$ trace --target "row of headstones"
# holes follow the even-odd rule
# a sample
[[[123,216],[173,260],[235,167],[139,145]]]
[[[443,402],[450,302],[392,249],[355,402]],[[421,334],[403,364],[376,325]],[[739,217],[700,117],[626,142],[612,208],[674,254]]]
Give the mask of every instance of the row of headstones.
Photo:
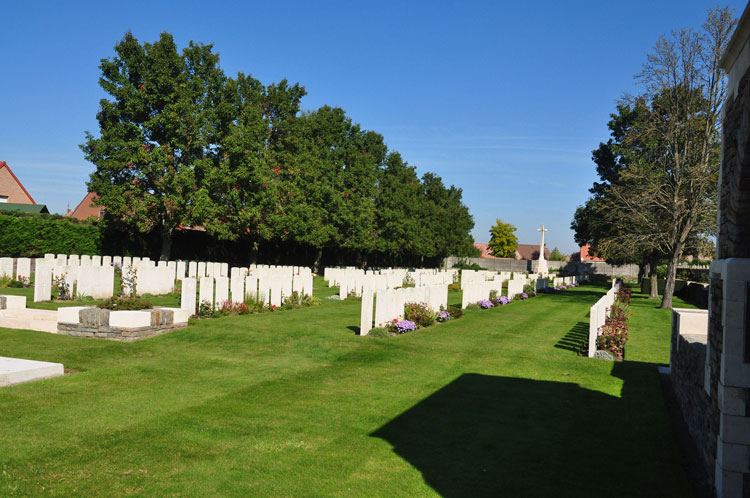
[[[436,285],[434,286],[414,287],[394,289],[382,289],[375,292],[369,290],[362,292],[362,300],[360,320],[360,335],[368,335],[373,325],[373,303],[375,304],[374,315],[374,327],[381,327],[396,319],[402,319],[404,315],[404,307],[407,302],[424,303],[435,312],[441,309],[447,309],[448,291],[448,285]]]
[[[590,308],[590,312],[588,357],[593,357],[596,351],[596,339],[601,332],[600,328],[604,325],[608,315],[608,311],[614,303],[619,286],[614,280],[613,287]]]
[[[45,254],[44,260],[57,260],[61,265],[78,266],[108,266],[112,265],[124,267],[132,266],[140,269],[144,267],[169,268],[173,270],[175,279],[180,280],[186,276],[196,278],[207,276],[235,276],[230,274],[230,268],[228,263],[195,261],[153,261],[146,257],[142,257],[85,255]],[[249,269],[289,269],[295,273],[300,272],[305,267],[291,266],[261,265],[249,265]]]
[[[433,269],[419,269],[412,271],[404,269],[387,269],[371,271],[366,271],[359,269],[325,268],[324,273],[324,279],[328,280],[329,287],[338,286],[340,299],[346,299],[351,293],[360,298],[367,291],[374,292],[402,287],[407,277],[418,287],[425,287],[439,285],[447,285],[454,282],[457,276],[457,270],[444,271]]]
[[[65,286],[70,297],[78,296],[87,296],[97,299],[105,299],[111,297],[114,292],[114,267],[107,266],[74,267],[66,265],[58,265],[55,260],[47,260],[39,258],[35,262],[34,297],[35,302],[47,301],[51,299],[53,280]]]
[[[50,254],[36,260],[35,291],[35,301],[45,301],[51,299],[52,279],[57,278],[67,284],[72,297],[73,293],[98,299],[111,297],[114,292],[114,266],[121,266],[123,271],[123,291],[125,295],[132,295],[134,286],[139,295],[147,294],[160,295],[174,291],[174,279],[184,279],[186,267],[189,274],[210,276],[214,274],[225,277],[229,270],[227,263],[218,263],[171,261],[161,261],[157,263],[146,258],[97,256],[57,255]],[[248,268],[233,267],[229,273],[234,278],[244,277],[248,272],[255,272],[259,279],[275,278],[281,281],[279,285],[283,287],[291,287],[292,275],[300,275],[310,282],[308,293],[312,295],[312,273],[310,268],[261,265],[252,265]],[[18,258],[16,266],[22,271],[17,274],[24,278],[30,278],[30,258]],[[13,258],[1,258],[3,267],[13,273]],[[136,278],[132,280],[131,269]]]
[[[341,286],[342,282],[346,282],[348,288],[348,282],[367,276],[381,276],[386,277],[388,281],[392,283],[394,287],[399,286],[403,284],[403,280],[409,270],[405,269],[361,270],[363,269],[349,267],[341,268],[326,267],[323,274],[324,280],[328,282],[328,287]]]
[[[462,308],[466,308],[470,304],[489,299],[492,291],[496,291],[497,296],[505,295],[510,301],[517,295],[523,293],[524,287],[533,282],[536,292],[548,287],[549,283],[546,278],[524,279],[519,278],[507,280],[507,286],[504,286],[505,282],[497,276],[494,280],[481,281],[477,281],[467,284],[462,290]],[[507,290],[505,294],[503,292],[503,287]]]
[[[14,269],[14,262],[13,258],[4,257],[0,259],[0,277],[7,277],[13,279],[19,279],[19,277],[27,280],[30,279],[31,271],[31,258],[18,258],[18,262]]]
[[[202,277],[198,279],[191,277],[182,278],[181,309],[189,311],[191,315],[195,314],[198,306],[206,302],[211,309],[221,308],[224,303],[238,303],[250,299],[272,306],[280,306],[284,303],[284,299],[290,297],[295,292],[302,296],[313,296],[313,281],[311,272],[302,272],[293,275],[289,278],[273,278],[271,273],[261,276],[249,275],[240,271],[234,277]]]
[[[481,282],[495,280],[499,279],[500,281],[510,280],[513,274],[510,272],[499,272],[487,270],[465,270],[461,270],[461,288],[463,289],[465,285],[473,284],[475,282]]]
[[[573,283],[576,283],[580,281],[585,277],[582,276],[568,276],[564,277],[557,277],[553,279],[553,287],[557,287],[563,285],[569,285]]]

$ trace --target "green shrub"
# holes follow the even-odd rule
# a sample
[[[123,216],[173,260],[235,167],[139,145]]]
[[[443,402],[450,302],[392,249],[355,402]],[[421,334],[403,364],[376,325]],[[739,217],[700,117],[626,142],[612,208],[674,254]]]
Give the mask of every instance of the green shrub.
[[[457,319],[463,317],[463,311],[460,307],[449,306],[447,310],[450,315],[453,319]]]
[[[459,291],[461,290],[459,285],[454,283],[452,283],[448,285],[448,291]]]
[[[131,297],[126,297],[114,296],[97,305],[98,308],[113,310],[117,311],[126,310],[140,310],[153,308],[152,304],[147,301],[141,300]]]
[[[7,257],[43,257],[45,253],[64,254],[99,254],[101,246],[100,234],[97,226],[89,223],[83,223],[59,216],[40,215],[30,216],[18,216],[3,214],[0,218],[0,256]]]
[[[429,307],[421,303],[415,303],[406,303],[404,307],[404,318],[415,323],[418,328],[430,326],[435,323],[437,316]]]
[[[391,333],[389,329],[385,327],[377,327],[372,329],[371,329],[368,335],[370,337],[382,338],[389,337],[396,335],[396,334]]]

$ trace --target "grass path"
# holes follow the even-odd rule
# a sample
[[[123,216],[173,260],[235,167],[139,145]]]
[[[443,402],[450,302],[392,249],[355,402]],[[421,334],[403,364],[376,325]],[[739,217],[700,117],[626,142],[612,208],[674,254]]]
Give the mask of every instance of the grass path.
[[[0,389],[0,496],[44,495],[251,496],[587,496],[691,496],[669,425],[654,364],[669,362],[669,312],[635,296],[630,340],[625,363],[610,363],[579,357],[575,352],[589,308],[605,289],[586,286],[490,310],[469,310],[463,319],[389,339],[357,337],[351,329],[359,323],[359,302],[325,300],[319,307],[268,314],[197,321],[187,329],[131,344],[0,329],[0,355],[60,362],[76,372],[63,378]],[[332,295],[316,277],[316,296]]]

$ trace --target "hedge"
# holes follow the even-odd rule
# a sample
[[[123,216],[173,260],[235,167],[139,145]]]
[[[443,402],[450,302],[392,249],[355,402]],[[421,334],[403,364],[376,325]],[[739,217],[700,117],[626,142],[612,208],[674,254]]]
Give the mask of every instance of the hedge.
[[[0,257],[43,257],[45,253],[62,254],[100,254],[101,240],[99,228],[91,223],[78,222],[65,217],[37,215],[32,216],[12,215],[0,215]]]

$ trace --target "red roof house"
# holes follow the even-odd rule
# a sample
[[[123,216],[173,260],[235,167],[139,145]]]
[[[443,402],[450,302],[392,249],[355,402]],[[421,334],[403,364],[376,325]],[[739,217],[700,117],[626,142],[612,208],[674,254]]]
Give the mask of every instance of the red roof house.
[[[5,161],[0,161],[0,203],[19,204],[37,204],[15,175]]]
[[[585,245],[580,247],[580,260],[583,261],[605,261],[605,260],[594,255],[590,254],[590,245]]]
[[[73,211],[68,210],[68,212],[63,216],[75,218],[81,220],[85,220],[93,217],[97,219],[103,215],[105,208],[106,207],[94,205],[94,201],[99,198],[97,194],[93,192],[89,192]]]

